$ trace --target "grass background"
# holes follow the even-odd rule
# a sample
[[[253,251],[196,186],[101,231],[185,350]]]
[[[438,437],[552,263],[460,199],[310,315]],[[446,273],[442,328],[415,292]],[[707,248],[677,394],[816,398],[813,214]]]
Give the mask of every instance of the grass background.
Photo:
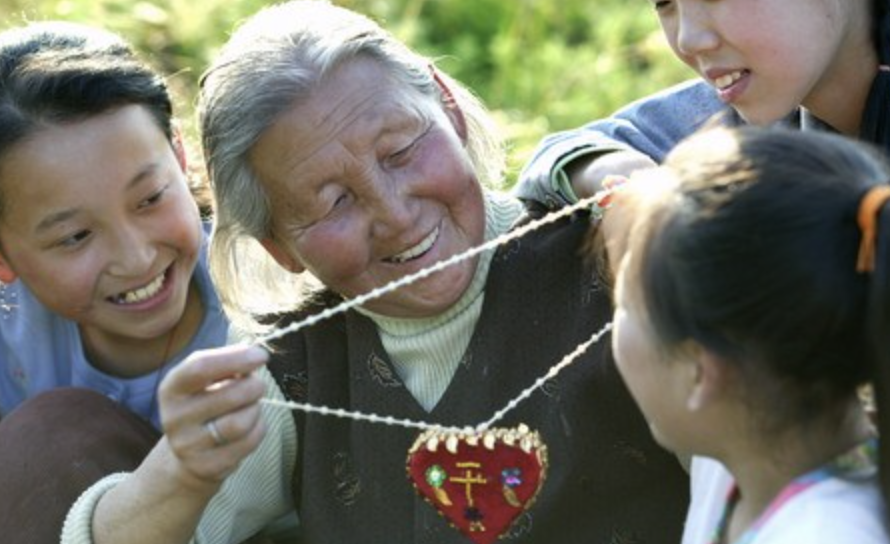
[[[510,183],[544,134],[577,126],[608,114],[629,101],[694,75],[668,51],[650,2],[646,0],[334,0],[338,4],[372,16],[418,51],[437,59],[439,65],[479,94],[495,115],[510,144]],[[233,27],[240,21],[272,1],[257,0],[0,0],[0,29],[36,20],[61,19],[99,25],[123,34],[157,68],[167,75],[177,100],[178,113],[188,134],[194,135],[193,104],[197,79]]]

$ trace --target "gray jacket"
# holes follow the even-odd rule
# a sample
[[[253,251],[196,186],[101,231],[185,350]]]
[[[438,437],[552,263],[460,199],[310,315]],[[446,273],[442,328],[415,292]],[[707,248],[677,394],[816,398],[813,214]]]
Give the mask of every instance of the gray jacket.
[[[720,101],[712,87],[698,78],[674,86],[631,103],[607,118],[594,121],[577,129],[551,134],[542,141],[529,163],[525,166],[513,191],[515,195],[524,200],[537,202],[552,210],[573,201],[559,183],[559,173],[554,172],[555,167],[583,154],[608,152],[629,149],[637,150],[649,156],[657,163],[661,163],[664,157],[680,140],[694,132],[717,114],[726,114],[725,122],[738,124],[742,121],[733,110]]]

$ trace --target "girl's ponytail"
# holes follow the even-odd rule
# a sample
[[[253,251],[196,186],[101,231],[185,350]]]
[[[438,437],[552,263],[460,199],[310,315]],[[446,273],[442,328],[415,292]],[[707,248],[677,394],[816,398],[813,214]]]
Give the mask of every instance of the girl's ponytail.
[[[873,243],[874,266],[870,273],[869,282],[866,323],[868,347],[867,351],[872,371],[874,392],[877,405],[877,418],[878,434],[880,438],[879,457],[880,483],[885,502],[890,506],[890,202],[885,202],[875,212],[873,220],[875,225]]]

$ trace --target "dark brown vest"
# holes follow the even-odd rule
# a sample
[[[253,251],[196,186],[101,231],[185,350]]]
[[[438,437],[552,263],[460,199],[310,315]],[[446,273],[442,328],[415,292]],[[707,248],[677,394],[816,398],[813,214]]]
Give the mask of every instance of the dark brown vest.
[[[609,297],[578,255],[589,222],[583,218],[562,221],[500,248],[491,265],[482,314],[470,344],[446,392],[432,412],[423,410],[405,387],[392,366],[372,322],[352,311],[283,338],[269,367],[288,397],[297,401],[460,427],[484,422],[609,320],[612,314]],[[678,544],[688,500],[688,479],[676,458],[656,445],[611,360],[609,335],[506,416],[501,427],[524,423],[540,433],[549,450],[550,469],[547,480],[534,506],[519,518],[504,542],[579,544]],[[304,542],[329,544],[468,543],[431,506],[415,495],[405,470],[406,453],[418,433],[409,429],[295,412],[299,438],[294,497],[302,522]]]

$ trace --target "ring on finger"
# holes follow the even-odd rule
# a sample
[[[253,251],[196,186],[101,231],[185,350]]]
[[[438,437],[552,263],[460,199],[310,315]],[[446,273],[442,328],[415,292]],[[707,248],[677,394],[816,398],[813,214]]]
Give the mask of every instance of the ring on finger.
[[[227,441],[222,435],[216,424],[216,420],[212,419],[204,423],[204,427],[208,432],[214,442],[216,446],[220,447],[225,445]]]

